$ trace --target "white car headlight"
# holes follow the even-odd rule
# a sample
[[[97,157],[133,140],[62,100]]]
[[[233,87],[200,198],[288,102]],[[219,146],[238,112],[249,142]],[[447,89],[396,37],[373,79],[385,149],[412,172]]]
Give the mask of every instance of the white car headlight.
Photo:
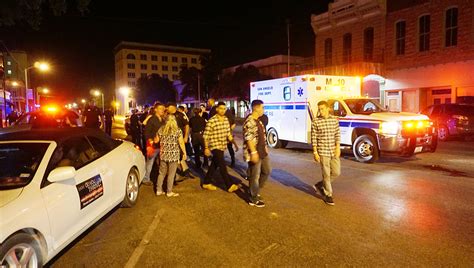
[[[400,129],[400,124],[401,123],[392,121],[393,122],[382,122],[380,125],[380,132],[383,134],[393,135],[397,135],[399,133]]]

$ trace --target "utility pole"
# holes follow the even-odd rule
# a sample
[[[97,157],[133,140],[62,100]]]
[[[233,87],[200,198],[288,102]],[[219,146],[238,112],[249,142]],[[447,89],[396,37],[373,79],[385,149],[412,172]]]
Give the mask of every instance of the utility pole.
[[[290,19],[288,19],[286,20],[287,28],[287,54],[288,52],[287,59],[287,72],[288,78],[290,75]]]

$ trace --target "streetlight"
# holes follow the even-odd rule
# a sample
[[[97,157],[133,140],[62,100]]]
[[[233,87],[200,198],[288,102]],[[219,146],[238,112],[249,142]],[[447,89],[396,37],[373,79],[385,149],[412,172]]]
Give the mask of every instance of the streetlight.
[[[125,113],[129,107],[128,100],[131,90],[129,87],[124,86],[124,87],[119,88],[119,92],[123,97],[123,109]]]
[[[99,97],[97,96],[101,96],[102,104],[102,111],[104,114],[105,109],[104,104],[104,95],[101,91],[97,90],[94,90],[93,92],[94,96]]]
[[[33,65],[24,69],[25,79],[25,107],[27,112],[29,111],[28,104],[27,92],[28,88],[28,70],[35,68],[43,72],[45,72],[49,70],[50,68],[49,64],[45,62],[35,62]],[[36,101],[36,100],[34,98],[33,103],[34,105]],[[20,104],[18,108],[21,110],[20,106]],[[35,94],[32,95],[35,97]]]
[[[42,91],[43,94],[48,94],[49,93],[49,89],[47,88],[43,88]]]
[[[85,99],[81,99],[81,103],[84,104],[86,103],[86,100]]]

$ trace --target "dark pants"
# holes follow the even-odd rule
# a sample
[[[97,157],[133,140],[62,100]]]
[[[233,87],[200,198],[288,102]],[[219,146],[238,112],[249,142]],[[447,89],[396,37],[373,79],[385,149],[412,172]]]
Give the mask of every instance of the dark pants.
[[[233,148],[233,143],[229,142],[227,145],[227,148],[229,152],[231,159],[232,164],[236,163],[235,162],[235,152]]]
[[[105,131],[110,137],[111,135],[112,125],[112,121],[106,121],[105,124]]]
[[[189,142],[185,143],[186,154],[189,156],[193,155],[193,150],[190,142],[188,141]]]
[[[210,184],[213,176],[217,168],[219,168],[221,176],[224,181],[227,188],[229,188],[233,183],[229,177],[227,170],[226,164],[224,158],[224,151],[219,150],[215,149],[216,150],[212,150],[212,162],[206,175],[203,181],[203,184]]]
[[[260,160],[256,164],[249,162],[248,170],[247,174],[249,174],[249,178],[250,196],[251,201],[254,202],[258,201],[258,197],[260,190],[264,185],[268,178],[271,172],[270,160],[268,156]]]
[[[140,132],[138,131],[132,131],[131,135],[132,137],[132,142],[137,145],[141,146],[141,139]]]
[[[194,152],[194,156],[196,167],[200,168],[202,164],[201,161],[200,157],[203,156],[204,158],[204,165],[208,167],[208,158],[203,154],[204,148],[204,142],[203,135],[200,133],[192,133],[192,141]]]

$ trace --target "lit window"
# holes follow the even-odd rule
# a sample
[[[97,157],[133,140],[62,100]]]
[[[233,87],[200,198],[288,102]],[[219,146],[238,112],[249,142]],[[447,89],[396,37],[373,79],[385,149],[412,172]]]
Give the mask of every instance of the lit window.
[[[7,65],[11,65],[12,64],[11,61],[7,61]]]
[[[457,45],[458,27],[458,8],[451,8],[446,11],[445,26],[445,45],[446,47],[455,46]]]
[[[7,74],[10,75],[12,74],[12,70],[7,70]]]

